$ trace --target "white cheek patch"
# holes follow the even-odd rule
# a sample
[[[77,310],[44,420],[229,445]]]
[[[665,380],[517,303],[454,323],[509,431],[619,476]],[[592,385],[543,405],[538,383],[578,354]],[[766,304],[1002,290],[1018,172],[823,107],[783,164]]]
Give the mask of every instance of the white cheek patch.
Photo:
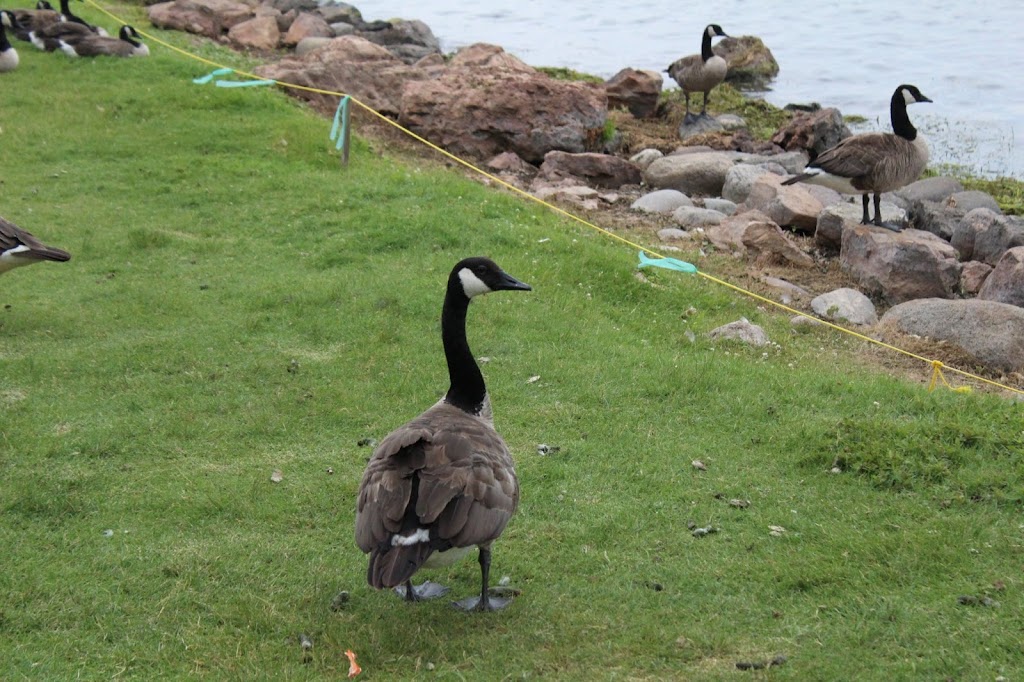
[[[917,103],[918,100],[915,97],[907,88],[902,90],[904,98],[906,104],[910,104]]]
[[[465,293],[468,298],[472,298],[478,295],[485,294],[493,291],[468,268],[464,268],[459,271],[459,278]]]
[[[429,541],[429,530],[425,528],[420,528],[413,533],[407,536],[395,535],[391,537],[391,546],[407,546]]]

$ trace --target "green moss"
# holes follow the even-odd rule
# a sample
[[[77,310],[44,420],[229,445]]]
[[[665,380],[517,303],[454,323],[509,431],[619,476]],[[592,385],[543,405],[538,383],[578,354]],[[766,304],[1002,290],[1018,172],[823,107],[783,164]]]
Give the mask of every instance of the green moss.
[[[868,118],[862,115],[856,114],[843,115],[843,121],[848,124],[861,124],[866,123],[870,120]]]
[[[746,122],[751,135],[756,139],[767,140],[785,123],[792,118],[791,112],[779,108],[762,99],[749,97],[729,84],[724,83],[714,89],[711,94],[709,111],[714,115],[727,113],[741,116]],[[684,104],[684,95],[681,89],[671,89],[662,92],[662,102],[671,108],[679,108],[680,113]],[[691,105],[700,106],[701,95],[691,95]]]
[[[546,74],[552,78],[557,80],[572,81],[579,81],[593,83],[604,83],[605,79],[593,75],[580,72],[564,67],[534,67],[539,71]]]
[[[974,177],[966,167],[953,164],[940,164],[931,167],[925,172],[925,177],[944,175],[954,177],[960,181],[966,190],[979,190],[987,193],[995,199],[1004,213],[1012,215],[1024,215],[1024,181],[1008,177],[986,178]]]

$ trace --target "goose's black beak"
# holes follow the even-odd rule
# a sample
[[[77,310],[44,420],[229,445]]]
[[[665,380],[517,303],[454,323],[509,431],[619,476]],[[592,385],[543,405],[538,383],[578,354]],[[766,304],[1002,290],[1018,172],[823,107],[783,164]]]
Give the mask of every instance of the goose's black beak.
[[[502,273],[503,275],[501,282],[498,285],[498,290],[519,290],[528,291],[533,290],[531,286],[511,276],[506,273]]]

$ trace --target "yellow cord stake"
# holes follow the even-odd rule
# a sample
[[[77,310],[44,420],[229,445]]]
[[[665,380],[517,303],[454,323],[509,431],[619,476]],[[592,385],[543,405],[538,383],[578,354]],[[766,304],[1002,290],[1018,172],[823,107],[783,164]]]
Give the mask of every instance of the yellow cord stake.
[[[275,86],[343,98],[443,156],[506,189],[610,238],[631,247],[636,251],[643,251],[663,259],[668,258],[653,249],[638,244],[533,195],[451,153],[401,125],[349,94],[280,81],[271,81]],[[1024,396],[1024,391],[956,368],[944,365],[941,361],[929,359],[849,329],[809,315],[698,270],[696,275],[748,297],[791,314],[809,318],[840,332],[931,365],[932,373],[929,390],[933,390],[939,380],[953,392],[966,393],[972,391],[968,386],[953,388],[942,373],[944,369],[969,379]],[[179,48],[143,31],[137,31],[146,39],[179,54],[218,69],[230,68]],[[126,22],[93,0],[83,0],[121,25]],[[236,75],[262,81],[260,76],[235,69]]]

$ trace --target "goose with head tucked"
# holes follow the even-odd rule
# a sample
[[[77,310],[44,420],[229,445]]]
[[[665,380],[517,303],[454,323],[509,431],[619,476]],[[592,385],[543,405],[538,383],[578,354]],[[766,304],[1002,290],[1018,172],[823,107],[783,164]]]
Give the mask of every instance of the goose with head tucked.
[[[493,611],[504,607],[509,601],[489,594],[489,576],[492,543],[499,537],[518,506],[519,488],[510,451],[493,425],[492,411],[484,380],[466,339],[466,315],[471,299],[495,291],[529,291],[531,287],[509,275],[490,259],[477,257],[459,261],[449,275],[441,318],[442,338],[451,384],[444,397],[421,415],[390,433],[376,448],[366,468],[358,492],[355,531],[358,546],[369,555],[368,583],[375,588],[394,588],[409,601],[439,597],[448,590],[429,581],[413,588],[411,577],[422,567],[446,566],[478,547],[481,576],[481,594],[454,603],[461,610]]]
[[[901,227],[881,220],[880,197],[882,193],[896,190],[918,179],[928,163],[929,151],[925,138],[919,134],[907,115],[907,104],[933,102],[913,85],[904,84],[897,87],[890,100],[890,113],[893,133],[866,133],[848,137],[819,155],[809,163],[803,173],[783,181],[783,185],[805,182],[826,186],[844,194],[861,194],[863,207],[862,224],[871,224],[900,232]],[[874,218],[869,217],[869,194],[873,194]]]
[[[19,40],[30,41],[29,32],[39,29],[50,24],[64,21],[64,17],[59,12],[54,10],[51,4],[46,0],[38,0],[35,9],[18,9],[10,10],[14,16],[15,30],[15,35]]]
[[[43,244],[36,237],[0,216],[0,275],[14,268],[48,260],[61,262],[68,261],[71,257],[69,253],[61,249]]]
[[[729,37],[718,24],[708,24],[703,33],[701,53],[681,58],[670,65],[666,70],[684,92],[686,107],[684,122],[688,124],[695,122],[699,118],[690,112],[690,93],[702,92],[704,99],[700,117],[708,117],[707,108],[710,91],[724,80],[727,73],[727,64],[725,59],[715,54],[712,49],[712,39],[716,37]]]
[[[7,33],[8,28],[13,31],[18,24],[11,12],[4,10],[0,12],[0,73],[13,71],[19,65],[19,56],[17,51],[10,43]]]

